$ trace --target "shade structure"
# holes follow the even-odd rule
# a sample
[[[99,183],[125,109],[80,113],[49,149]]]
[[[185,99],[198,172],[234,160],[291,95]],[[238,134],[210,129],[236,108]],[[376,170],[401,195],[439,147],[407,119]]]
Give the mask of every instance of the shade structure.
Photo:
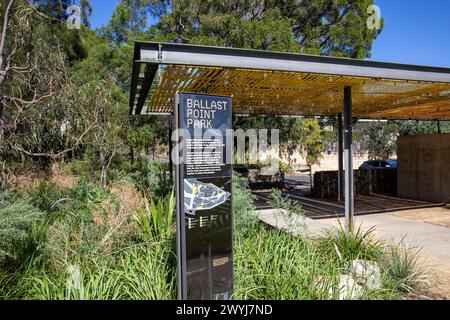
[[[172,113],[177,92],[205,93],[231,96],[233,100],[233,114],[288,116],[333,116],[343,111],[344,87],[352,87],[352,109],[354,118],[388,119],[450,120],[450,69],[444,68],[385,63],[352,59],[226,48],[145,42],[137,42],[135,48],[130,105],[130,114]]]

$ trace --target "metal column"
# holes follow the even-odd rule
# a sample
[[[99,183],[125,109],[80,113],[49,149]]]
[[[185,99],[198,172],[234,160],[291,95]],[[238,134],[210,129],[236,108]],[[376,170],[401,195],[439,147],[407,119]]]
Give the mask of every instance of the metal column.
[[[344,180],[343,159],[343,129],[342,114],[338,114],[337,117],[337,138],[338,152],[337,150],[338,156],[338,201],[343,202],[344,200]]]
[[[354,207],[354,195],[353,174],[352,139],[352,92],[351,87],[345,87],[344,90],[344,156],[345,178],[345,219],[346,225],[349,231],[353,231]]]

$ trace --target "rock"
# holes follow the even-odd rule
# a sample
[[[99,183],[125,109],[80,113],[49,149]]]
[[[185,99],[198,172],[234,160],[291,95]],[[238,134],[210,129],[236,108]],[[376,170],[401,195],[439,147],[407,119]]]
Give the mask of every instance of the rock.
[[[363,292],[363,287],[358,284],[351,276],[347,275],[340,275],[339,278],[339,300],[354,300],[358,299],[362,296]],[[332,296],[333,292],[333,290],[331,287],[330,289],[330,293]]]
[[[368,289],[372,290],[380,288],[382,284],[381,271],[377,263],[371,261],[357,260],[352,261],[350,268],[350,274],[362,285]]]
[[[360,298],[364,292],[364,288],[357,283],[351,276],[347,275],[339,275],[339,277],[333,280],[333,278],[329,277],[318,277],[314,282],[316,289],[321,290],[328,290],[328,299],[335,299],[337,295],[339,300],[356,300]]]

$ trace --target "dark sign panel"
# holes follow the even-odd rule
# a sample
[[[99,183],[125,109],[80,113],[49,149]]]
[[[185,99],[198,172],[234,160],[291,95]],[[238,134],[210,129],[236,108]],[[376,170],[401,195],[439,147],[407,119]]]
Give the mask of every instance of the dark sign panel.
[[[232,189],[231,147],[227,148],[232,141],[231,128],[232,130],[231,101],[229,97],[192,94],[179,94],[177,98],[177,103],[175,115],[179,138],[177,174],[177,239],[179,294],[181,299],[229,299],[233,291]]]

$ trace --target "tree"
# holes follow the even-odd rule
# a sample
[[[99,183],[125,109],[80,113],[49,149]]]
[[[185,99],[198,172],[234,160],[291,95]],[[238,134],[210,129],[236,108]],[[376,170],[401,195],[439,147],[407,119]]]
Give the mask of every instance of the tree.
[[[361,132],[362,138],[362,148],[368,152],[368,156],[369,160],[386,160],[390,159],[396,148],[395,141],[396,136],[397,132],[396,127],[387,123],[365,123],[359,127]]]
[[[381,20],[381,25],[379,30],[371,30],[367,28],[368,8],[375,3],[373,0],[312,0],[294,1],[275,0],[270,2],[272,6],[277,6],[281,9],[282,15],[293,20],[292,29],[295,37],[300,43],[300,52],[326,55],[339,56],[343,56],[355,58],[362,58],[369,57],[374,39],[378,36],[382,29],[383,21]]]
[[[305,158],[310,174],[310,185],[311,187],[313,182],[312,173],[312,166],[320,163],[320,160],[325,147],[324,138],[324,134],[317,120],[315,119],[297,119],[300,120],[297,124],[299,133],[298,135],[301,136],[301,140],[297,142],[299,151],[302,153]]]
[[[139,0],[121,0],[115,9],[109,22],[105,27],[100,28],[99,33],[109,42],[117,46],[125,44],[131,37],[135,36],[145,28],[147,23],[147,1]]]
[[[2,29],[2,76],[1,84],[0,147],[0,168],[9,170],[7,163],[16,165],[32,159],[35,164],[49,164],[51,160],[72,158],[85,151],[87,146],[97,144],[103,147],[100,137],[108,140],[108,145],[103,148],[103,168],[107,170],[108,162],[115,147],[110,142],[122,139],[116,128],[122,128],[123,119],[105,112],[104,110],[120,109],[117,105],[127,106],[114,77],[102,63],[111,59],[110,49],[102,45],[95,33],[84,28],[79,31],[67,30],[65,23],[52,16],[52,10],[48,11],[33,6],[26,0],[13,0],[3,21],[6,28]],[[76,33],[81,45],[86,39],[96,50],[90,50],[93,59],[87,59],[87,49],[85,57],[74,57],[69,50],[63,50],[73,45],[73,40],[68,40],[67,35]],[[114,139],[100,135],[107,130],[114,135]],[[1,171],[3,179],[8,176]]]
[[[188,2],[180,0],[151,0],[148,5],[151,13],[161,20],[158,25],[162,35],[169,39],[180,38],[192,43],[208,44],[269,50],[300,52],[358,58],[364,58],[369,56],[373,41],[381,31],[367,29],[368,7],[374,4],[374,0],[306,0],[302,1],[288,0],[271,0],[261,1],[255,0],[213,1],[192,0]]]
[[[395,121],[362,123],[356,123],[355,130],[361,138],[362,149],[368,153],[369,160],[386,160],[396,153],[396,140],[397,136],[432,134],[438,134],[437,123],[434,121],[429,121],[397,120]],[[442,121],[441,127],[443,133],[449,126],[448,122]]]

